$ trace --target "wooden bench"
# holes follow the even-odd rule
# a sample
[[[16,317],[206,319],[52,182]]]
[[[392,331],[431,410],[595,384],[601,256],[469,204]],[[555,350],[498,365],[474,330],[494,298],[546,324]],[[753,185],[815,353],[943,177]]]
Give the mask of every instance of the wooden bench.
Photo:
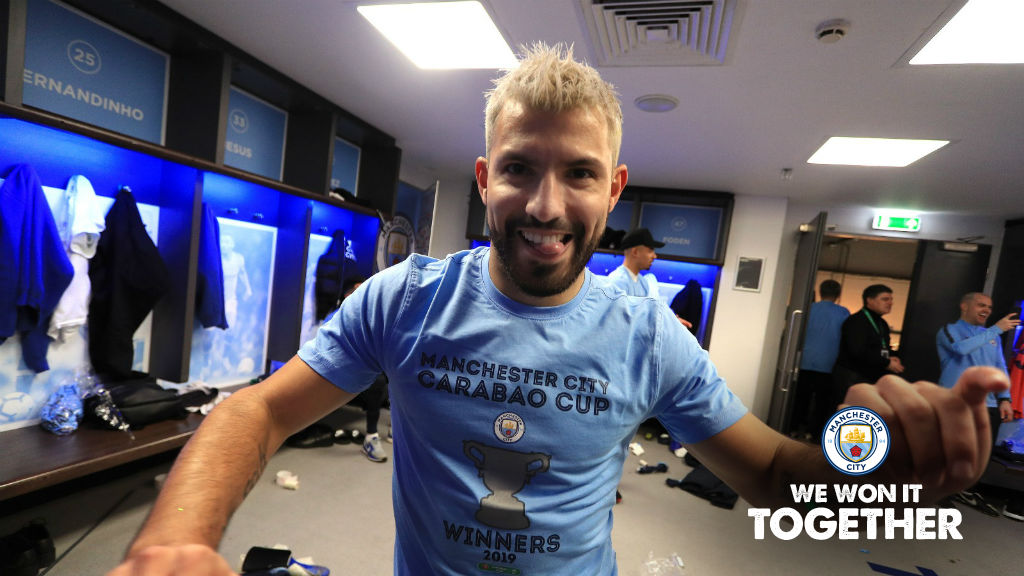
[[[21,428],[0,433],[0,502],[57,484],[178,448],[184,445],[201,423],[204,416],[191,413],[186,419],[161,421],[132,432],[134,438],[125,432],[81,427],[71,434],[64,436],[55,435],[37,426]]]

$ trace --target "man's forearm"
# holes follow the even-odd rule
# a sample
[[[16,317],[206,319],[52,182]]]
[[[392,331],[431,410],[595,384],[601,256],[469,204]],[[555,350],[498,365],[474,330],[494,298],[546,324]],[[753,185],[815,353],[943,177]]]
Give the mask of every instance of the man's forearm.
[[[802,443],[785,437],[779,450],[779,455],[773,463],[772,474],[775,506],[794,506],[793,485],[809,485],[855,483],[868,480],[868,476],[851,476],[840,473],[827,462],[820,445]]]
[[[986,330],[968,338],[957,340],[950,345],[951,350],[956,354],[962,356],[966,356],[983,347],[994,337],[998,337],[1003,331],[994,326]]]
[[[790,485],[796,483],[826,483],[838,481],[842,478],[825,460],[820,448],[816,445],[802,443],[785,437],[769,427],[751,414],[747,414],[732,426],[711,438],[689,447],[696,457],[747,501],[756,506],[792,505]]]
[[[270,416],[264,402],[250,389],[243,389],[233,395],[212,411],[179,455],[145,524],[128,551],[128,556],[147,546],[197,543],[216,548],[231,516],[261,476],[271,455],[280,446],[280,440],[269,438],[267,423]]]

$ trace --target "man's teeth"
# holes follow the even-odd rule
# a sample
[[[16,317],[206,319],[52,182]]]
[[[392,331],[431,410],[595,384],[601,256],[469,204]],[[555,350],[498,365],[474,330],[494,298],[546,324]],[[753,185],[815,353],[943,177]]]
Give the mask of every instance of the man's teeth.
[[[560,242],[563,236],[561,235],[545,235],[523,232],[522,235],[528,241],[535,244],[546,244]]]

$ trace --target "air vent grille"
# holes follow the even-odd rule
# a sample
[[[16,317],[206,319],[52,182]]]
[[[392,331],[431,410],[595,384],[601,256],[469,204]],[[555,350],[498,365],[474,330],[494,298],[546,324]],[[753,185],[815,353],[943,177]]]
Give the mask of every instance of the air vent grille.
[[[727,50],[729,33],[737,0],[714,0],[692,1],[666,0],[579,0],[579,5],[587,27],[593,53],[601,66],[670,66],[719,65],[724,62]]]

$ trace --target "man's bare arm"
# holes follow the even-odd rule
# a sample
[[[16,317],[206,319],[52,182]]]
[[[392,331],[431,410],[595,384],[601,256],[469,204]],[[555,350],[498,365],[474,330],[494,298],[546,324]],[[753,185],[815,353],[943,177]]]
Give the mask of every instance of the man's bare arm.
[[[231,516],[261,476],[269,460],[286,438],[351,400],[355,395],[343,391],[324,379],[296,357],[263,382],[236,392],[212,411],[179,455],[143,527],[126,554],[126,563],[109,575],[135,574],[129,565],[148,567],[139,574],[156,573],[187,573],[186,565],[217,561],[212,557]]]
[[[888,426],[892,443],[885,465],[875,473],[859,477],[859,481],[914,483],[924,484],[924,498],[930,501],[971,486],[985,470],[991,450],[985,395],[989,392],[1005,389],[1009,381],[1001,371],[989,368],[973,368],[966,370],[952,390],[923,382],[911,384],[895,376],[885,376],[874,385],[857,385],[849,391],[844,404],[866,407],[878,413]],[[713,437],[688,447],[698,459],[749,502],[757,506],[792,504],[787,486],[792,483],[850,482],[851,477],[838,474],[824,459],[820,447],[797,442],[781,435],[748,413],[732,426]]]

